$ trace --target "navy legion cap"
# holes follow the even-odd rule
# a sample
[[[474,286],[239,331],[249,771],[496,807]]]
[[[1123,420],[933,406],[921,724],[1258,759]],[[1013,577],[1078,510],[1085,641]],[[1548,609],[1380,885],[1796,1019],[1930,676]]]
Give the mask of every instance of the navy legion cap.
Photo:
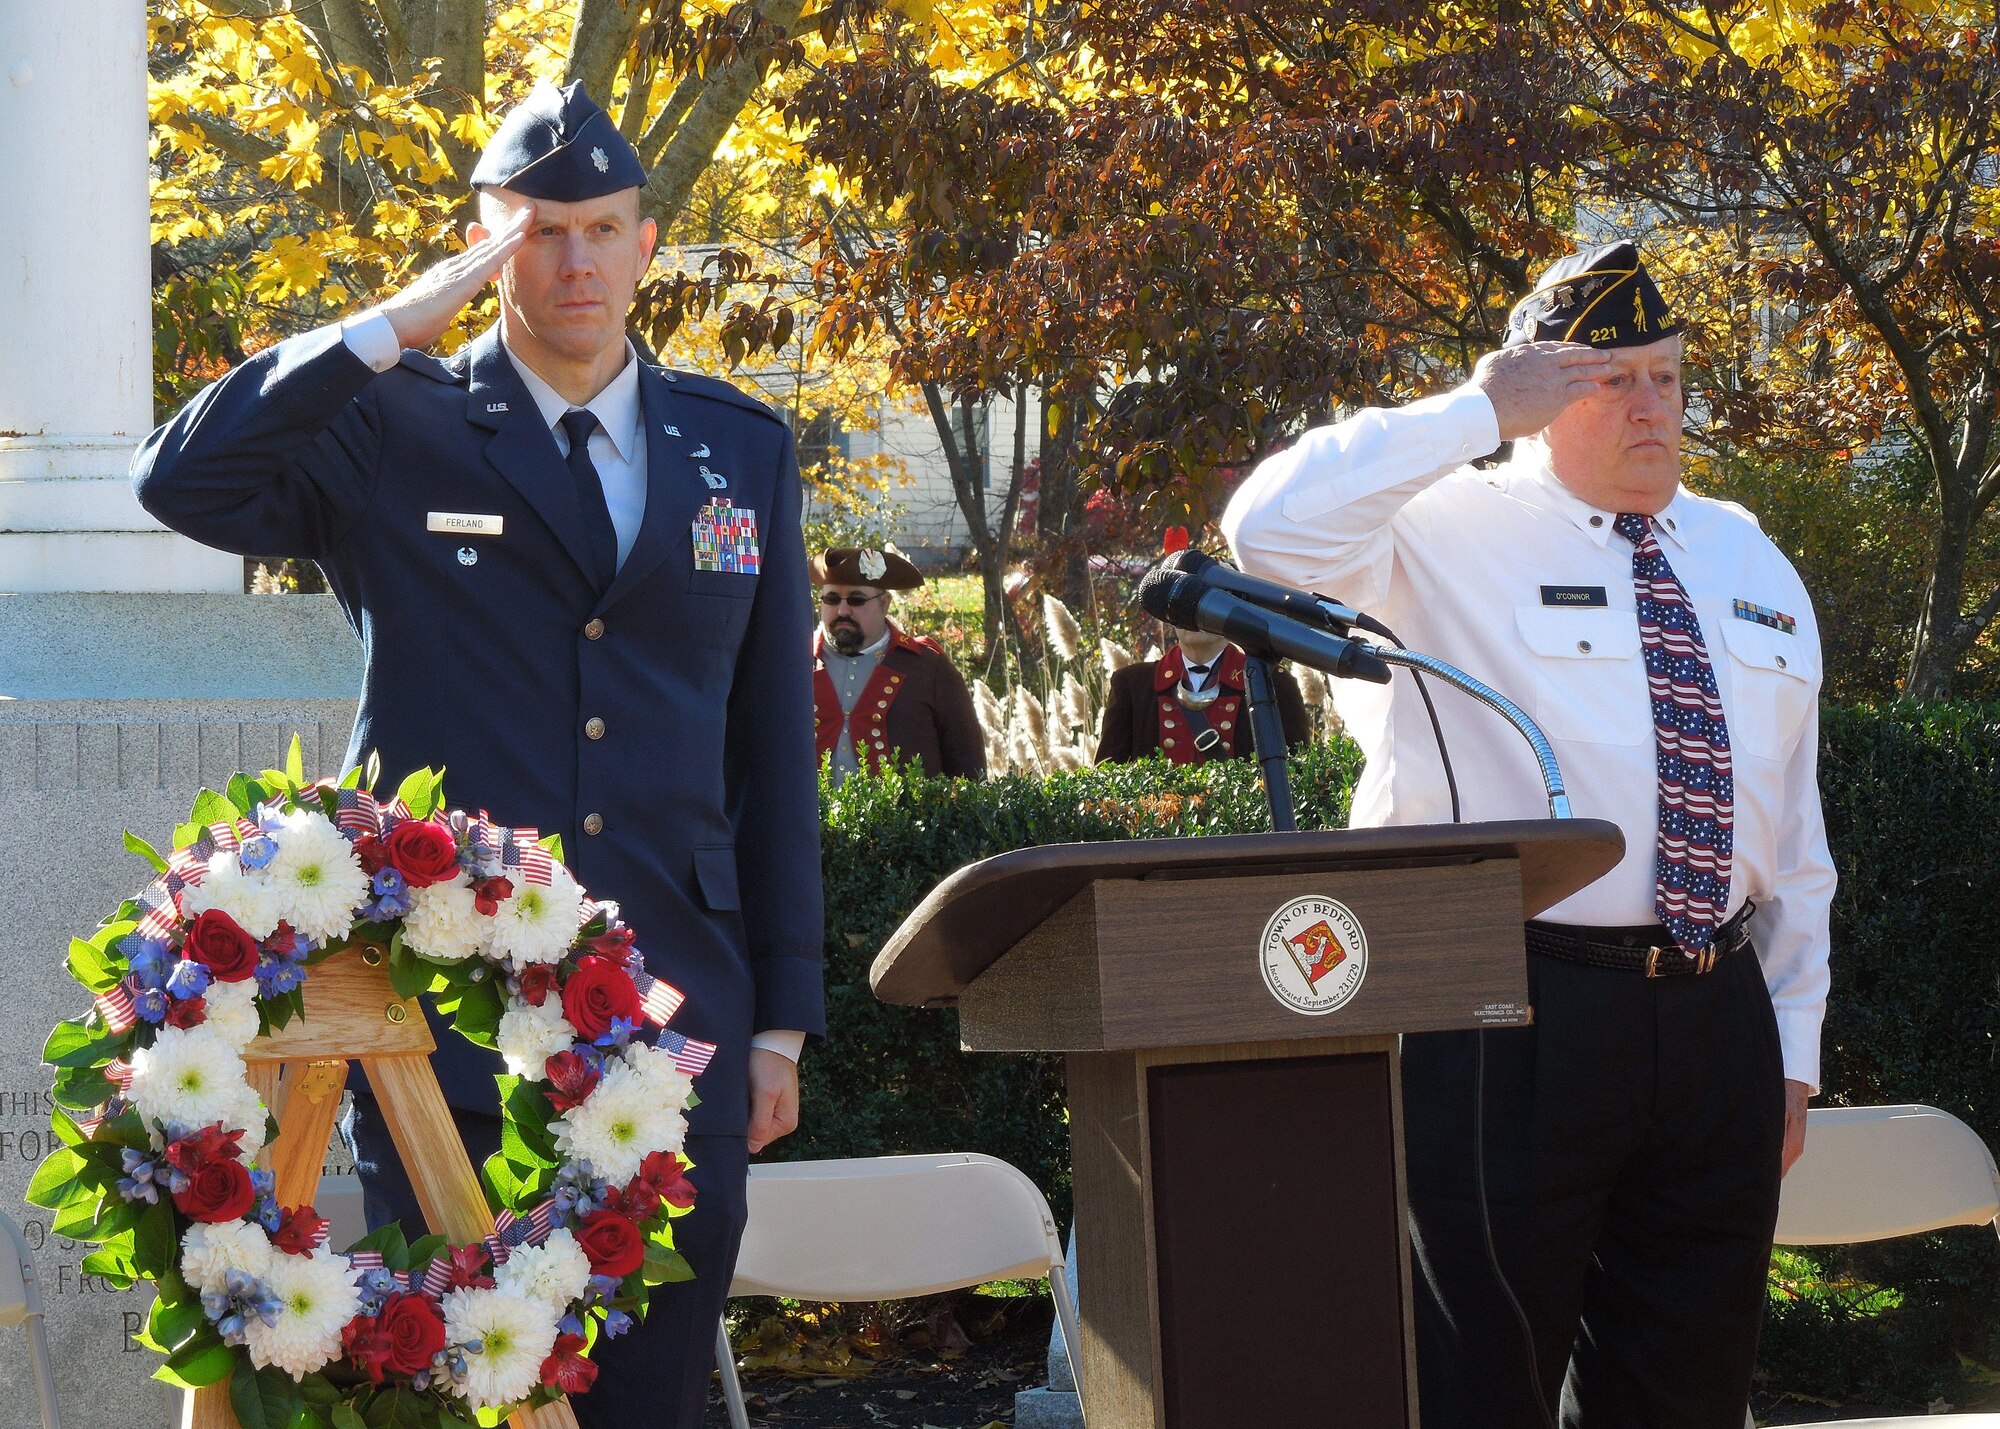
[[[634,148],[578,82],[559,90],[543,81],[509,113],[491,139],[471,176],[472,187],[498,186],[534,199],[573,203],[644,185],[646,173]]]
[[[1537,288],[1513,307],[1509,316],[1503,348],[1538,341],[1568,341],[1606,349],[1647,344],[1677,334],[1681,328],[1646,269],[1635,243],[1621,242],[1573,254],[1557,261],[1545,271]]]

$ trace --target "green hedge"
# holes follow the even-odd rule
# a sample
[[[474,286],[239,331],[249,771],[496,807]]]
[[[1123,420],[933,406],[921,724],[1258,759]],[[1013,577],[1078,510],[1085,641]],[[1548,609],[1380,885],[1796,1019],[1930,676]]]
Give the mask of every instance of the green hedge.
[[[883,1006],[868,991],[867,970],[878,948],[927,891],[958,865],[1034,843],[1256,831],[1269,827],[1253,769],[1233,762],[1190,771],[1152,763],[989,784],[861,778],[823,795],[830,1041],[807,1057],[801,1132],[780,1146],[795,1158],[972,1149],[1006,1158],[1035,1177],[1066,1217],[1069,1197],[1060,1059],[959,1052],[954,1014]],[[1955,1112],[2000,1148],[2000,968],[1990,914],[2000,896],[2000,707],[1829,709],[1823,725],[1821,786],[1841,888],[1833,911],[1834,983],[1823,1058],[1827,1102],[1927,1102]],[[1966,1391],[1958,1354],[1995,1364],[2000,1255],[1989,1232],[1965,1232],[1807,1258],[1827,1282],[1891,1286],[1856,1309],[1839,1293],[1775,1294],[1763,1358],[1771,1381],[1835,1398],[1916,1404]],[[1301,828],[1342,827],[1358,758],[1349,746],[1318,747],[1292,763]]]

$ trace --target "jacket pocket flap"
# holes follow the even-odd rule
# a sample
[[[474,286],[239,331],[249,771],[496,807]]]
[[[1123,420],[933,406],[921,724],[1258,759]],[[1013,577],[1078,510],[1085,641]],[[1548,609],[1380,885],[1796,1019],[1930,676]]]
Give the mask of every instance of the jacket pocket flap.
[[[733,846],[709,846],[694,849],[693,856],[696,876],[705,906],[712,911],[732,911],[740,909],[737,869]]]
[[[1746,620],[1732,619],[1725,624],[1727,646],[1732,657],[1745,665],[1785,675],[1798,680],[1809,680],[1813,675],[1808,652],[1797,636]]]
[[[1517,626],[1525,644],[1537,655],[1553,658],[1631,659],[1640,653],[1640,638],[1635,615],[1630,611],[1531,607],[1516,607]]]

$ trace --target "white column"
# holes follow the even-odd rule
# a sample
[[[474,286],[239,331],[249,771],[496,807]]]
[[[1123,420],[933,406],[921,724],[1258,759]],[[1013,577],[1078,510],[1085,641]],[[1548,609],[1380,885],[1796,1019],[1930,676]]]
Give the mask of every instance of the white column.
[[[0,0],[0,368],[0,591],[241,591],[241,560],[168,533],[142,511],[125,478],[132,449],[151,427],[151,323],[145,0]]]

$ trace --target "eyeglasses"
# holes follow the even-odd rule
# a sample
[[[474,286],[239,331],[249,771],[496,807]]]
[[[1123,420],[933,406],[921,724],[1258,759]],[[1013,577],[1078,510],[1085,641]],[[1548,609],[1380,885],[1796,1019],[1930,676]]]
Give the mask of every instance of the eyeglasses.
[[[822,604],[829,607],[837,607],[844,603],[850,607],[859,608],[880,597],[879,593],[875,595],[867,595],[850,593],[844,597],[837,592],[828,591],[821,594],[820,599]]]

